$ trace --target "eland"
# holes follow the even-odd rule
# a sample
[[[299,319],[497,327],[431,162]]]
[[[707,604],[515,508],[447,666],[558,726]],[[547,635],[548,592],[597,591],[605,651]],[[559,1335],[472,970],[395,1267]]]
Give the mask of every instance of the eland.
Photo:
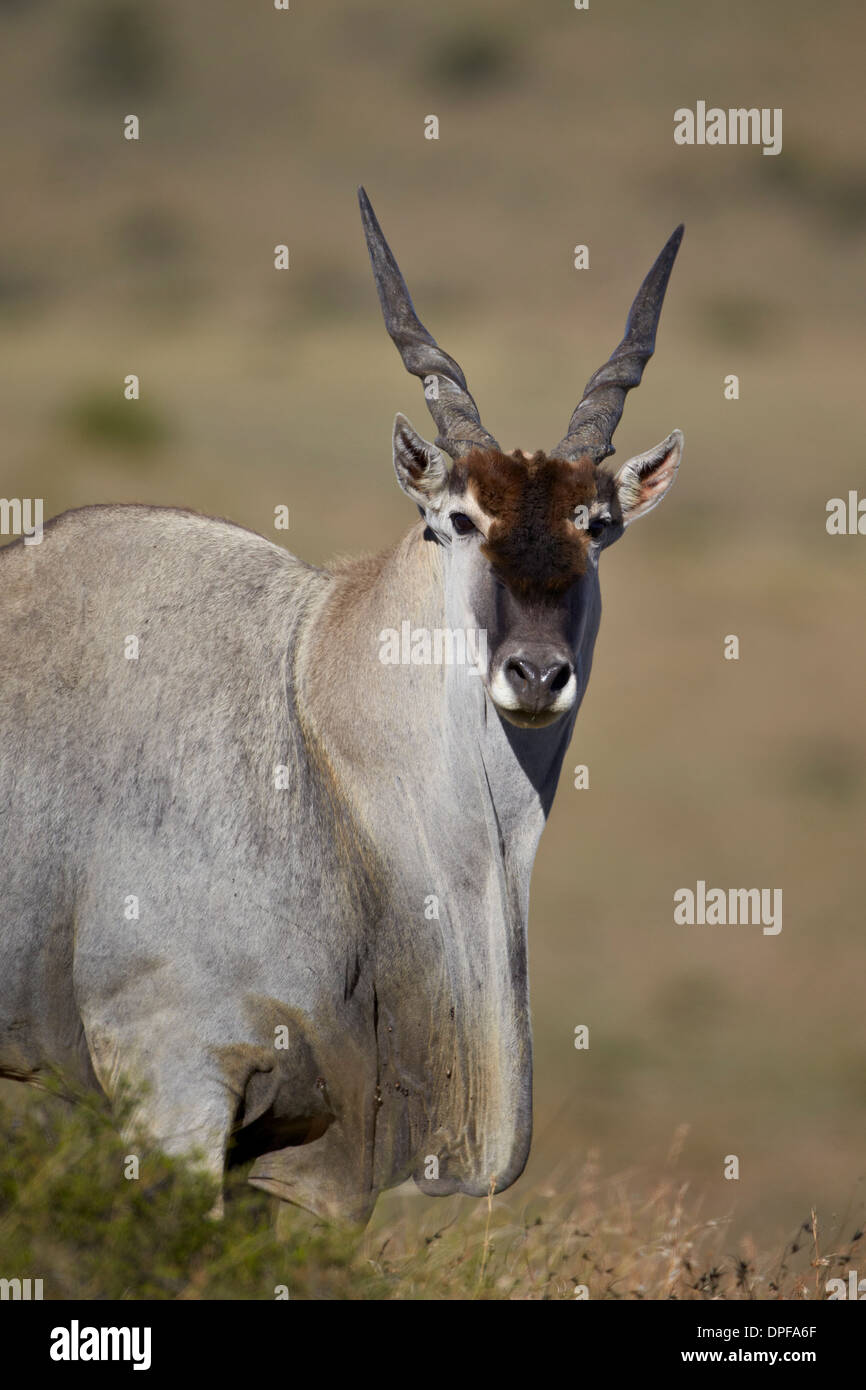
[[[167,1152],[191,1156],[219,1183],[230,1155],[251,1159],[250,1182],[333,1221],[365,1222],[380,1192],[411,1177],[427,1195],[503,1191],[521,1175],[530,1148],[532,1059],[527,964],[530,872],[589,675],[600,618],[599,555],[664,496],[675,478],[684,441],[679,431],[614,471],[603,467],[625,401],[649,358],[682,227],[671,236],[637,293],[621,344],[589,381],[563,438],[550,453],[503,452],[483,425],[461,369],[424,328],[363,189],[361,213],[385,324],[409,372],[420,378],[438,434],[428,442],[398,413],[392,452],[398,482],[421,516],[390,553],[316,569],[243,527],[182,510],[141,505],[86,506],[48,522],[40,545],[17,541],[0,552],[0,829],[4,886],[0,898],[0,1075],[33,1082],[54,1066],[113,1097],[124,1078],[140,1089],[136,1123]]]

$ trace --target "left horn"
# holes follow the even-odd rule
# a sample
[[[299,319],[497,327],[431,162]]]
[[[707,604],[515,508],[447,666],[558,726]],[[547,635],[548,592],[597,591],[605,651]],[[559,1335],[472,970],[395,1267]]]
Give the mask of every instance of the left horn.
[[[684,231],[682,223],[672,234],[642,284],[629,312],[624,337],[609,359],[587,382],[582,399],[572,415],[567,434],[551,453],[551,457],[574,461],[588,456],[596,465],[615,452],[611,439],[623,413],[626,392],[640,383],[644,367],[654,350],[657,327],[669,278]]]
[[[457,362],[441,349],[417,317],[407,287],[394,257],[384,237],[365,190],[358,188],[361,214],[377,290],[387,330],[398,349],[406,369],[423,380],[432,375],[437,379],[437,398],[431,398],[425,393],[428,407],[439,432],[435,443],[455,460],[476,447],[499,449],[496,440],[482,427],[477,407],[469,391],[462,371]]]

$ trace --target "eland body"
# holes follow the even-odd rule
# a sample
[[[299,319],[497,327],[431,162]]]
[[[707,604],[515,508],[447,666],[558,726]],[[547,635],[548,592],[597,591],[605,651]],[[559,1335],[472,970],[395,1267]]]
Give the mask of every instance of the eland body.
[[[649,355],[681,228],[670,239],[636,296],[622,344],[589,382],[564,439],[550,454],[505,454],[483,427],[460,368],[422,327],[363,190],[361,212],[386,323],[409,371],[421,377],[439,435],[428,443],[398,414],[392,440],[397,478],[422,516],[388,555],[316,570],[242,527],[170,508],[102,505],[67,513],[47,525],[41,545],[12,544],[0,553],[0,643],[2,647],[0,777],[0,1074],[32,1081],[53,1064],[112,1095],[123,1077],[145,1088],[137,1118],[166,1150],[197,1157],[219,1179],[231,1144],[254,1161],[251,1182],[331,1219],[366,1221],[380,1191],[412,1176],[423,1192],[484,1194],[513,1184],[527,1161],[531,1128],[531,1042],[527,972],[527,924],[531,868],[589,674],[600,617],[598,554],[667,492],[680,461],[680,432],[613,472],[602,468],[628,389],[637,384]],[[483,632],[487,642],[466,661],[383,660],[382,635],[408,619],[413,634]]]

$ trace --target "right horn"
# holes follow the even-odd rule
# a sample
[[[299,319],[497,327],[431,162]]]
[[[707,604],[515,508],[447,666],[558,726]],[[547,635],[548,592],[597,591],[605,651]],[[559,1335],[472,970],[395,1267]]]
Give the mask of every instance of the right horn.
[[[498,449],[498,443],[484,428],[460,367],[436,342],[417,317],[406,285],[392,252],[385,239],[364,188],[359,188],[359,200],[363,224],[378,294],[387,330],[398,349],[407,371],[421,378],[434,377],[437,384],[435,394],[424,395],[439,432],[435,443],[455,460],[476,447]]]

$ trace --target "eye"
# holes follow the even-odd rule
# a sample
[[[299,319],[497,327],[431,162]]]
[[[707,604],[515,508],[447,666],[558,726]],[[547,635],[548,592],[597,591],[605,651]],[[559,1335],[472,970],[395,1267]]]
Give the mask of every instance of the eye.
[[[604,532],[609,523],[609,519],[605,517],[596,517],[591,519],[587,525],[586,529],[589,536],[595,539],[599,538]]]
[[[450,519],[455,532],[459,535],[464,536],[469,534],[477,529],[472,521],[465,513],[459,512],[454,512],[450,514]]]

